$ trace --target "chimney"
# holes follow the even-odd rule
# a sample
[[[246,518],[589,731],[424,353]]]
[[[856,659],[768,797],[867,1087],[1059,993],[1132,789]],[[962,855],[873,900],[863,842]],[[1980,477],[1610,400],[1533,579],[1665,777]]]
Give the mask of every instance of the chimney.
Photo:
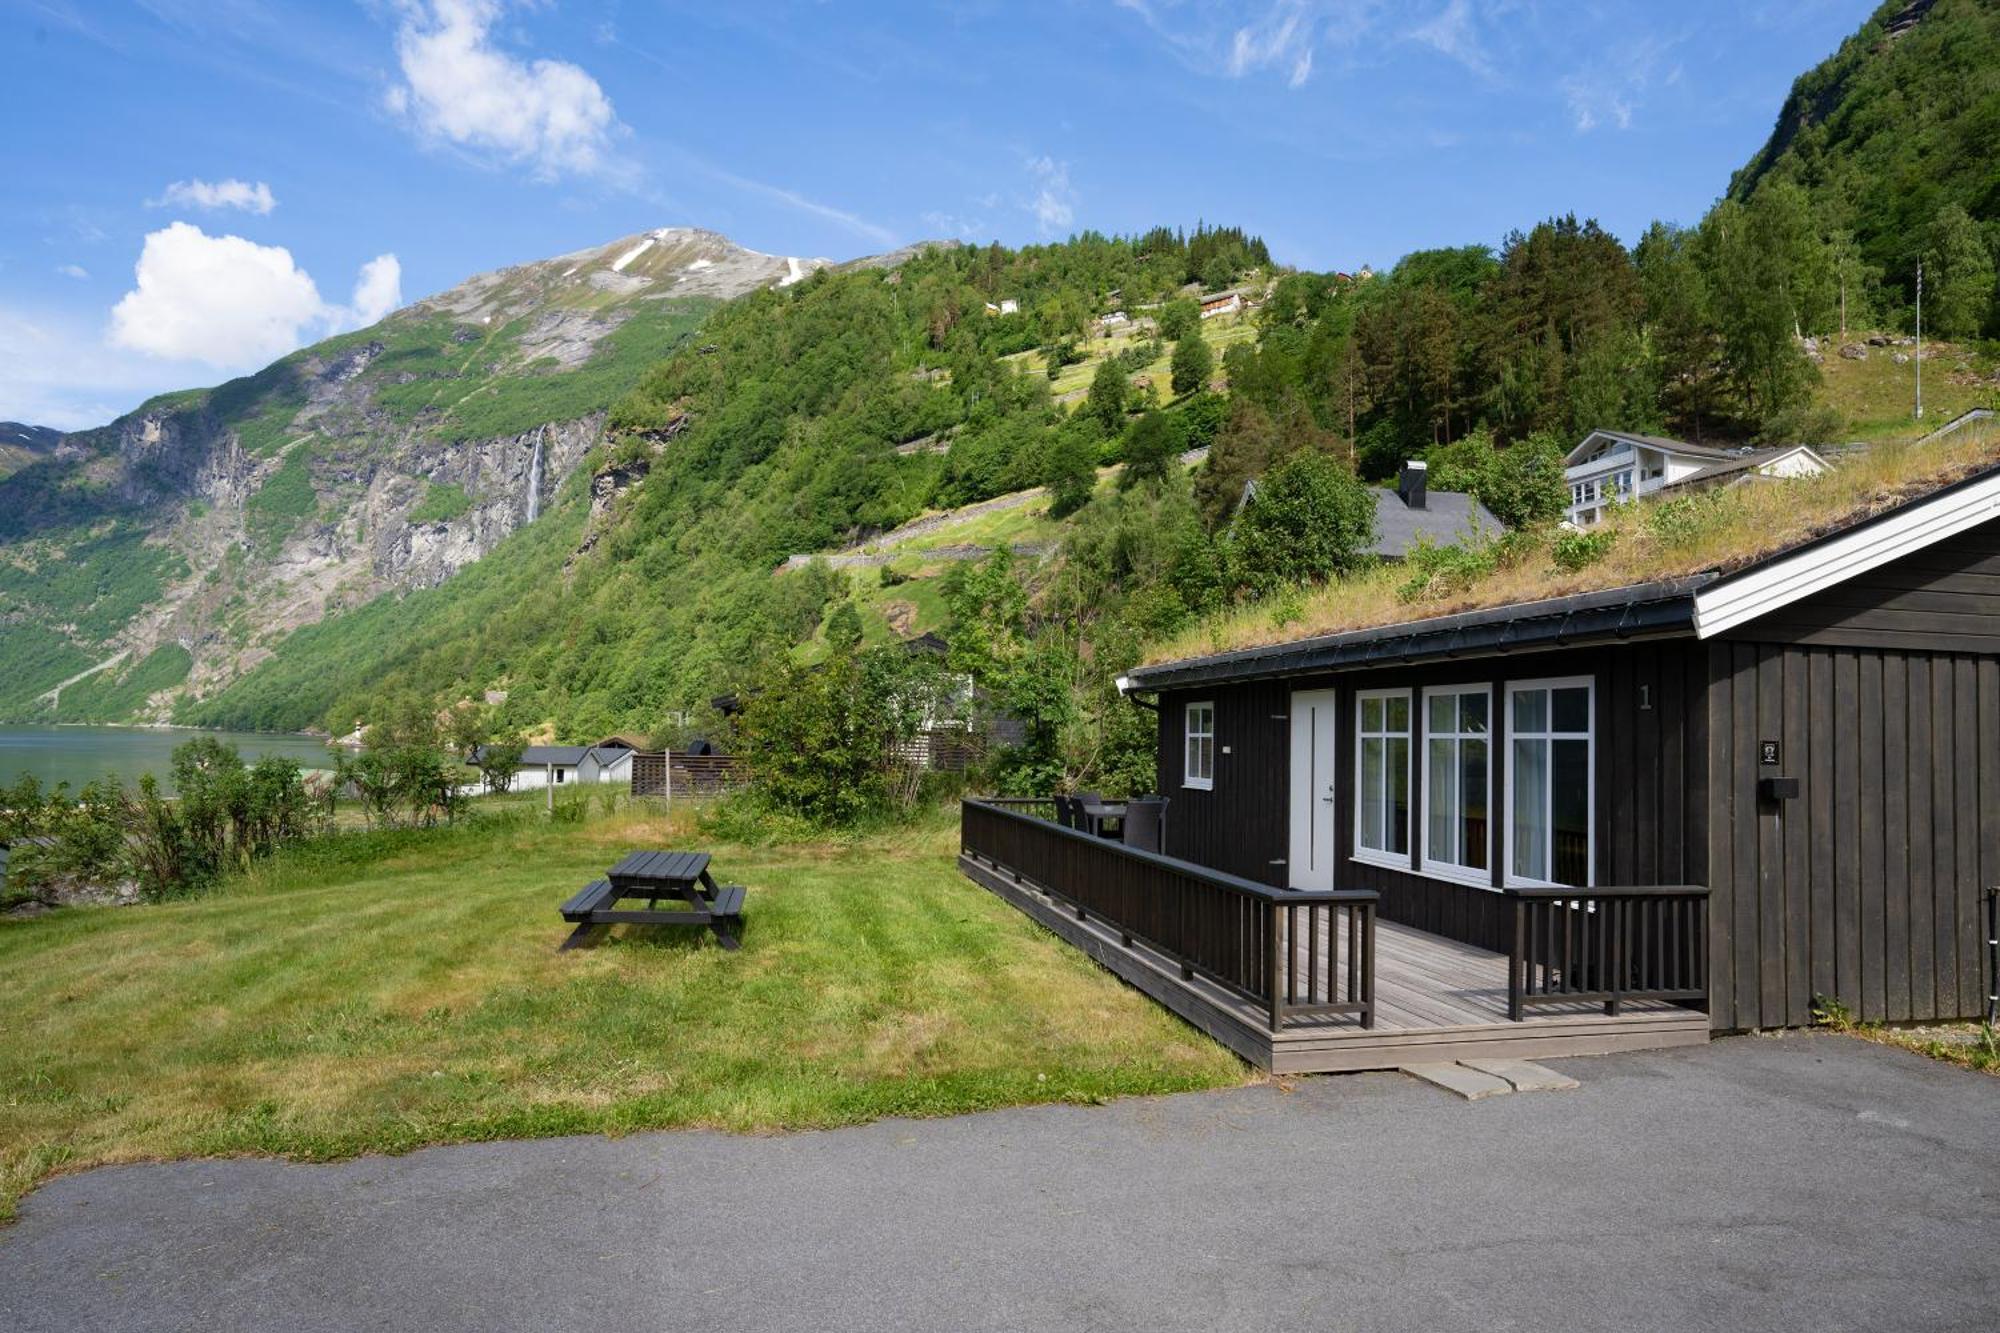
[[[1420,460],[1405,461],[1399,475],[1397,492],[1408,508],[1421,510],[1427,508],[1427,463]]]

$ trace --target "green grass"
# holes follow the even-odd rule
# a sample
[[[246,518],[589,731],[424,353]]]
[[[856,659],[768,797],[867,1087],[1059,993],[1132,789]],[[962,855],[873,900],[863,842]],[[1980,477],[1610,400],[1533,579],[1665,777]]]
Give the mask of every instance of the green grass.
[[[1914,439],[1973,408],[2000,406],[2000,388],[1951,382],[1962,364],[1971,373],[1991,374],[1993,363],[1970,348],[1941,344],[1926,347],[1924,362],[1924,420],[1914,418],[1915,364],[1894,364],[1893,352],[1909,353],[1911,348],[1871,347],[1866,361],[1852,361],[1837,355],[1838,340],[1829,340],[1817,399],[1839,412],[1846,427],[1846,437],[1873,442]],[[1865,335],[1856,333],[1848,341],[1865,341]]]
[[[743,950],[727,954],[703,932],[655,931],[564,954],[557,903],[629,847],[714,840],[629,810],[598,822],[366,840],[364,859],[320,848],[197,901],[122,909],[77,909],[0,925],[0,1010],[8,1015],[0,1063],[0,1216],[50,1173],[115,1162],[249,1153],[324,1160],[444,1142],[691,1126],[760,1131],[850,1124],[888,1115],[945,1115],[1022,1102],[1075,1101],[1234,1084],[1249,1076],[1235,1059],[956,874],[948,821],[841,845],[712,846],[723,878],[750,887]]]
[[[442,522],[461,516],[471,509],[473,501],[461,485],[433,482],[422,500],[413,508],[407,518],[410,523]]]
[[[1100,363],[1144,340],[1129,328],[1106,338],[1092,338],[1083,343],[1084,359],[1063,367],[1049,387],[1056,398],[1087,390]],[[1199,330],[1215,355],[1216,375],[1220,375],[1223,355],[1231,345],[1256,340],[1256,324],[1246,315],[1223,315],[1203,321]],[[1159,357],[1133,373],[1133,379],[1146,378],[1158,387],[1162,400],[1170,397],[1172,342],[1165,341]],[[1039,351],[1028,351],[1003,358],[1029,374],[1046,374],[1046,360]]]
[[[128,661],[119,668],[103,671],[63,690],[58,715],[62,721],[124,721],[143,708],[152,694],[180,684],[188,678],[193,665],[191,655],[177,643],[162,644],[137,663]]]
[[[437,438],[468,439],[515,435],[546,423],[581,418],[618,400],[645,370],[665,357],[716,305],[713,300],[690,298],[641,303],[628,319],[598,342],[588,359],[571,370],[552,369],[546,357],[522,366],[517,357],[522,320],[493,329],[468,345],[451,341],[460,324],[447,319],[405,320],[383,327],[389,348],[367,371],[378,405],[400,420],[425,419],[427,432]],[[405,372],[417,376],[405,384],[394,382]],[[493,362],[503,367],[498,374],[486,369]]]
[[[302,446],[291,451],[280,465],[244,504],[246,523],[254,544],[261,554],[273,554],[305,519],[316,511],[318,502],[310,468],[310,450]]]

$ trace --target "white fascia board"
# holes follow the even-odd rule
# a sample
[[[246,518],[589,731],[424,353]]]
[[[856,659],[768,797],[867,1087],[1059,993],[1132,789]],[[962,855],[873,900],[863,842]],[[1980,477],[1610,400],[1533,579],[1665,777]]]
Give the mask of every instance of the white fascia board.
[[[1783,556],[1697,592],[1694,613],[1697,638],[1707,638],[1757,618],[2000,516],[2000,471],[1994,471],[1968,485],[1916,502],[1897,512],[1788,556]]]

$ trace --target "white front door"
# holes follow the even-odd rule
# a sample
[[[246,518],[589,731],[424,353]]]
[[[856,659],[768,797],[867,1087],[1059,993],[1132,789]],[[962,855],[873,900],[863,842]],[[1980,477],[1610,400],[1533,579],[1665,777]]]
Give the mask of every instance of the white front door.
[[[1288,862],[1289,884],[1296,889],[1333,889],[1336,842],[1336,751],[1335,744],[1336,692],[1331,690],[1297,691],[1290,696],[1290,842]]]

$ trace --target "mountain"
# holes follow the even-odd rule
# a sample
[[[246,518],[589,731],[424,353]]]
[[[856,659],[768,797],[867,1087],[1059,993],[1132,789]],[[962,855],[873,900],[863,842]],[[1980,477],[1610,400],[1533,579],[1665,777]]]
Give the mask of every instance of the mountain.
[[[0,420],[0,480],[53,452],[61,438],[62,432],[50,428]]]
[[[65,434],[9,425],[0,446],[0,716],[81,719],[165,718],[178,700],[212,693],[264,659],[291,631],[385,594],[440,585],[538,515],[603,440],[605,412],[721,302],[760,288],[789,286],[827,263],[755,253],[709,231],[661,228],[572,254],[485,274],[396,312],[373,327],[331,338],[222,386],[162,395],[101,429]]]
[[[1864,265],[1901,301],[1913,294],[1914,263],[1936,243],[1933,234],[1943,209],[1960,208],[1985,230],[1988,248],[2000,245],[2000,43],[2000,7],[1989,0],[1888,0],[1827,60],[1796,79],[1767,144],[1731,179],[1728,196],[1742,203],[1773,184],[1792,182],[1805,189],[1824,228],[1852,236]]]

